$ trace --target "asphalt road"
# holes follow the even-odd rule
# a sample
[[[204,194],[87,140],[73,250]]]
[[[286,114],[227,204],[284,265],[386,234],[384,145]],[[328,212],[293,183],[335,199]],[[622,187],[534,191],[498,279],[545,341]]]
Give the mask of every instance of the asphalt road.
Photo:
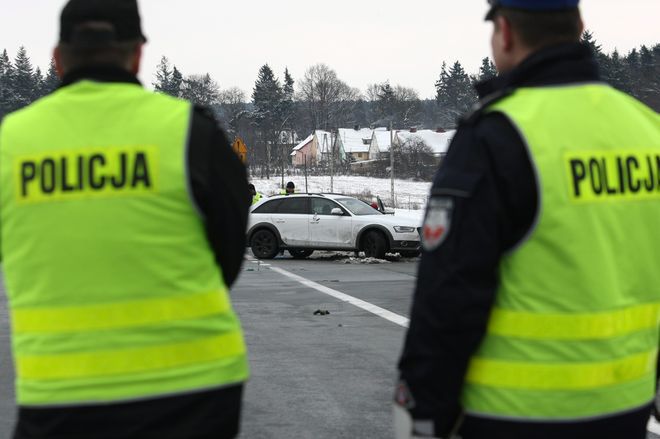
[[[252,377],[246,388],[241,439],[292,438],[310,439],[363,438],[391,438],[390,402],[396,377],[396,361],[400,352],[405,330],[396,319],[408,314],[417,265],[415,261],[406,260],[383,264],[347,264],[347,258],[337,258],[324,255],[320,259],[304,261],[281,258],[267,264],[246,261],[242,277],[231,293],[234,305],[242,320],[250,355]],[[4,288],[0,286],[0,439],[9,439],[14,418],[13,397],[13,375],[11,366],[6,305]],[[366,302],[357,304],[368,308],[371,303],[371,312],[339,299],[341,292]],[[330,311],[329,316],[313,315],[317,310]]]

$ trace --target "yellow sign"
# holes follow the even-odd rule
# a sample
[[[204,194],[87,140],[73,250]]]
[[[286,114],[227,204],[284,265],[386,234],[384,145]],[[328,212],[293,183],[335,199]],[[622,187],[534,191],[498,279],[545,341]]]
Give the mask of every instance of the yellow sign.
[[[239,157],[244,165],[247,161],[247,146],[243,140],[239,137],[237,137],[232,147],[234,151]]]

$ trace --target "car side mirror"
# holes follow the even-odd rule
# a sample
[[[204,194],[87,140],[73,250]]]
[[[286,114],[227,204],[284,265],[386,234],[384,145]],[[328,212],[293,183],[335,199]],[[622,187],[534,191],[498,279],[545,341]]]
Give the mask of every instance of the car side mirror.
[[[331,211],[331,215],[336,216],[343,216],[344,214],[343,210],[340,208],[333,208]]]

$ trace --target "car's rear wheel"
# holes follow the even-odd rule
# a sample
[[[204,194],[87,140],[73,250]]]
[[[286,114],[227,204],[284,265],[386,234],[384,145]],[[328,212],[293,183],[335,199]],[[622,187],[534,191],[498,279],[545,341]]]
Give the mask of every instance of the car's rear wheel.
[[[305,249],[290,249],[288,251],[294,259],[303,259],[307,258],[313,254],[315,250]]]
[[[384,259],[387,248],[386,240],[382,233],[374,230],[367,232],[363,239],[363,243],[362,247],[366,257],[370,257],[380,259]]]
[[[274,233],[268,230],[264,229],[256,232],[253,236],[251,242],[251,246],[254,256],[260,259],[273,259],[277,254],[279,249],[278,246],[278,240]]]

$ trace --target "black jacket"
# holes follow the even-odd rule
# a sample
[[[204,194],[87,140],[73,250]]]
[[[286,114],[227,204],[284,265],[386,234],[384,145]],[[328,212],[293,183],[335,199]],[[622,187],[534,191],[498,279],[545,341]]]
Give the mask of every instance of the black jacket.
[[[106,438],[110,439],[139,438],[177,439],[181,438],[231,438],[237,434],[241,402],[242,386],[234,386],[229,388],[136,402],[101,406],[70,407],[45,409],[19,408],[19,418],[14,439],[57,438]],[[246,170],[234,152],[210,111],[201,107],[194,107],[188,143],[187,168],[193,201],[203,218],[208,239],[227,286],[231,287],[238,277],[244,258],[249,207]],[[63,78],[63,87],[85,79],[103,82],[140,83],[135,76],[119,69],[107,67],[95,67],[75,71]]]
[[[599,82],[598,66],[589,48],[578,44],[564,44],[537,52],[508,74],[478,85],[481,107],[463,119],[446,157],[435,178],[431,195],[463,194],[453,197],[454,208],[450,231],[444,243],[434,251],[423,253],[411,315],[411,322],[399,366],[401,378],[408,386],[414,402],[411,412],[416,419],[434,419],[438,434],[446,434],[456,423],[461,414],[460,395],[469,361],[484,337],[498,286],[498,266],[503,253],[513,248],[530,230],[538,208],[538,191],[530,158],[519,134],[505,116],[497,113],[484,113],[482,109],[520,87]],[[517,437],[539,437],[522,435]]]

